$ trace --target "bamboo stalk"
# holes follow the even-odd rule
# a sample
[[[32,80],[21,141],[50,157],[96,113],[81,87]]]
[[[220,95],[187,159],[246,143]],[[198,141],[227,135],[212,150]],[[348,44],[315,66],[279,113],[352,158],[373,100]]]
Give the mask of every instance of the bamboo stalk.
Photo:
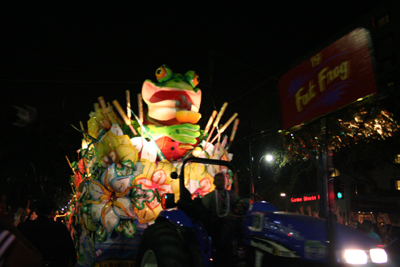
[[[220,124],[219,127],[215,128],[217,129],[217,134],[213,140],[215,141],[216,137],[218,139],[217,143],[220,143],[221,133],[223,132],[220,132],[221,127],[222,129],[222,124]],[[213,143],[212,141],[211,143]]]
[[[109,102],[107,102],[108,108],[112,114],[111,122],[112,120],[112,122],[118,124],[119,126],[119,123],[117,115]],[[123,126],[121,125],[120,125],[121,127]]]
[[[127,116],[129,120],[130,122],[131,120],[131,115],[130,111],[131,107],[130,95],[130,91],[128,90],[126,90],[126,94],[127,110]]]
[[[228,104],[228,102],[225,102],[222,107],[215,121],[214,122],[213,126],[215,127],[219,125],[218,124],[221,118],[225,111]]]
[[[135,129],[134,129],[127,116],[124,112],[122,108],[117,100],[115,100],[112,102],[123,119],[126,125],[128,125],[128,126],[134,134],[134,135],[138,135]]]
[[[206,144],[210,141],[209,140],[215,129],[218,125],[219,122],[228,104],[228,102],[225,102],[221,108],[220,112],[218,113],[217,117],[214,122],[213,125],[213,127],[210,133],[207,138],[205,147],[204,148],[205,150],[208,145]]]
[[[82,121],[80,121],[80,126],[82,131],[85,131]],[[85,134],[83,133],[82,133],[84,138],[86,138]]]
[[[217,112],[215,109],[212,113],[212,115],[211,115],[207,124],[204,131],[204,135],[206,135],[208,132],[211,126],[211,125],[217,114]]]
[[[100,103],[94,103],[94,109],[97,114],[97,111],[100,109],[99,104]]]
[[[229,150],[235,137],[235,136],[239,122],[239,119],[237,118],[234,123],[233,128],[231,133],[229,145],[227,151]]]
[[[70,162],[68,157],[66,156],[65,156],[68,163],[74,174],[76,174],[76,173]]]
[[[225,135],[221,143],[221,147],[225,148],[226,142],[227,144],[228,137]]]
[[[237,129],[239,123],[239,119],[236,119],[233,126],[232,132],[230,138],[230,142],[232,142],[234,140]]]
[[[73,183],[70,183],[70,184],[72,191],[73,195],[76,195],[76,191],[73,185]]]
[[[143,122],[144,116],[143,111],[143,107],[142,96],[139,92],[138,97],[138,103],[139,115],[139,119],[142,123]]]
[[[107,109],[107,106],[106,106],[104,98],[101,96],[99,97],[98,98],[98,99],[100,103],[100,105],[104,114],[104,116],[107,121],[110,124],[110,128],[112,123],[111,117],[110,119]]]
[[[217,138],[219,138],[222,132],[218,131],[217,135],[210,141],[211,145]]]
[[[238,115],[238,113],[235,113],[219,130],[218,134],[216,135],[210,143],[213,143],[216,139],[216,138],[220,136],[232,122]]]
[[[220,130],[220,133],[224,132],[226,129],[233,121],[238,115],[238,113],[234,113],[234,115],[224,124]]]

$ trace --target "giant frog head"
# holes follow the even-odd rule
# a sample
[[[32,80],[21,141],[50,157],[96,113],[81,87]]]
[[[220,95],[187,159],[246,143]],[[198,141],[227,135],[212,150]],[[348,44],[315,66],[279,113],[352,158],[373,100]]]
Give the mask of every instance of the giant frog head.
[[[172,125],[186,122],[197,123],[201,116],[199,112],[201,101],[201,90],[197,86],[200,80],[199,76],[193,71],[187,71],[184,75],[177,73],[173,73],[171,69],[165,65],[160,66],[155,72],[158,83],[155,83],[150,80],[145,80],[142,89],[142,97],[148,107],[147,119],[152,123],[164,125]]]

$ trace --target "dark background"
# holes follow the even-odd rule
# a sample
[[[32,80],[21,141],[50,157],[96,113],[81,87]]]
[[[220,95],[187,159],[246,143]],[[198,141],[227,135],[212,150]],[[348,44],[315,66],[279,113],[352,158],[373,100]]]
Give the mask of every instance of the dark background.
[[[54,194],[59,200],[68,199],[70,192],[69,177],[72,173],[65,158],[76,161],[82,135],[72,128],[71,124],[79,128],[79,120],[85,125],[94,104],[101,95],[109,102],[115,99],[125,106],[125,90],[130,90],[133,110],[137,110],[136,96],[141,90],[141,86],[145,78],[155,80],[154,71],[163,63],[179,74],[194,69],[202,79],[199,85],[203,93],[201,112],[203,116],[200,122],[203,129],[214,108],[218,111],[224,102],[230,103],[221,122],[227,121],[235,112],[239,113],[240,124],[231,152],[234,153],[234,163],[238,166],[241,181],[249,181],[250,155],[258,159],[266,150],[280,143],[276,133],[280,128],[277,84],[281,75],[308,57],[315,49],[322,48],[340,37],[341,30],[360,17],[385,1],[265,1],[253,3],[248,1],[219,3],[189,2],[185,4],[178,4],[174,2],[143,4],[121,2],[89,3],[74,3],[67,1],[57,1],[50,3],[15,2],[3,4],[1,10],[0,45],[1,135],[0,166],[2,170],[1,184],[18,199],[44,194]],[[24,128],[11,125],[16,111],[11,105],[23,107],[27,104],[37,109],[36,119]]]

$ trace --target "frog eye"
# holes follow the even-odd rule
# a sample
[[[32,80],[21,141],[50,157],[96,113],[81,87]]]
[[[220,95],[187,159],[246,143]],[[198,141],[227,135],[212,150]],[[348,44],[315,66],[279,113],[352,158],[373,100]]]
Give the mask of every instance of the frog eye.
[[[165,65],[163,65],[157,69],[155,73],[156,77],[159,82],[163,82],[171,78],[173,74],[171,69],[167,68],[169,67]]]
[[[200,80],[200,78],[198,74],[195,74],[195,76],[190,82],[193,87],[195,87],[199,84]]]
[[[185,76],[186,79],[192,86],[194,88],[198,85],[200,81],[200,77],[193,71],[189,71],[187,72],[186,72],[184,76]]]

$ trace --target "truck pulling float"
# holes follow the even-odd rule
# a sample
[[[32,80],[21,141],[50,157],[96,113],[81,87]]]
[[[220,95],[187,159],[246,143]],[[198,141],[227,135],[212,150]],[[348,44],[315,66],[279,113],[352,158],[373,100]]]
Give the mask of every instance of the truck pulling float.
[[[80,130],[84,136],[79,154],[81,158],[71,164],[74,174],[71,178],[74,192],[68,220],[75,239],[79,266],[213,266],[213,243],[196,211],[201,203],[201,197],[214,190],[213,177],[218,172],[225,172],[227,189],[239,189],[234,177],[235,170],[230,162],[233,156],[229,151],[229,147],[234,138],[239,121],[236,112],[223,126],[219,124],[226,108],[226,102],[220,110],[212,113],[204,130],[196,124],[200,118],[201,90],[196,87],[200,79],[194,71],[188,71],[183,75],[174,73],[164,64],[156,70],[157,82],[146,80],[138,97],[139,111],[137,115],[130,109],[130,97],[127,91],[127,113],[115,99],[112,106],[101,97],[90,117],[85,130],[82,124]],[[277,266],[284,266],[280,263],[297,264],[361,264],[384,263],[388,260],[385,251],[373,240],[352,228],[334,223],[334,247],[331,243],[326,219],[281,212],[268,202],[251,202],[247,210],[242,216],[245,256],[248,266],[266,266],[277,260]],[[222,133],[233,123],[230,138]],[[147,104],[147,112],[143,111],[142,100]]]

